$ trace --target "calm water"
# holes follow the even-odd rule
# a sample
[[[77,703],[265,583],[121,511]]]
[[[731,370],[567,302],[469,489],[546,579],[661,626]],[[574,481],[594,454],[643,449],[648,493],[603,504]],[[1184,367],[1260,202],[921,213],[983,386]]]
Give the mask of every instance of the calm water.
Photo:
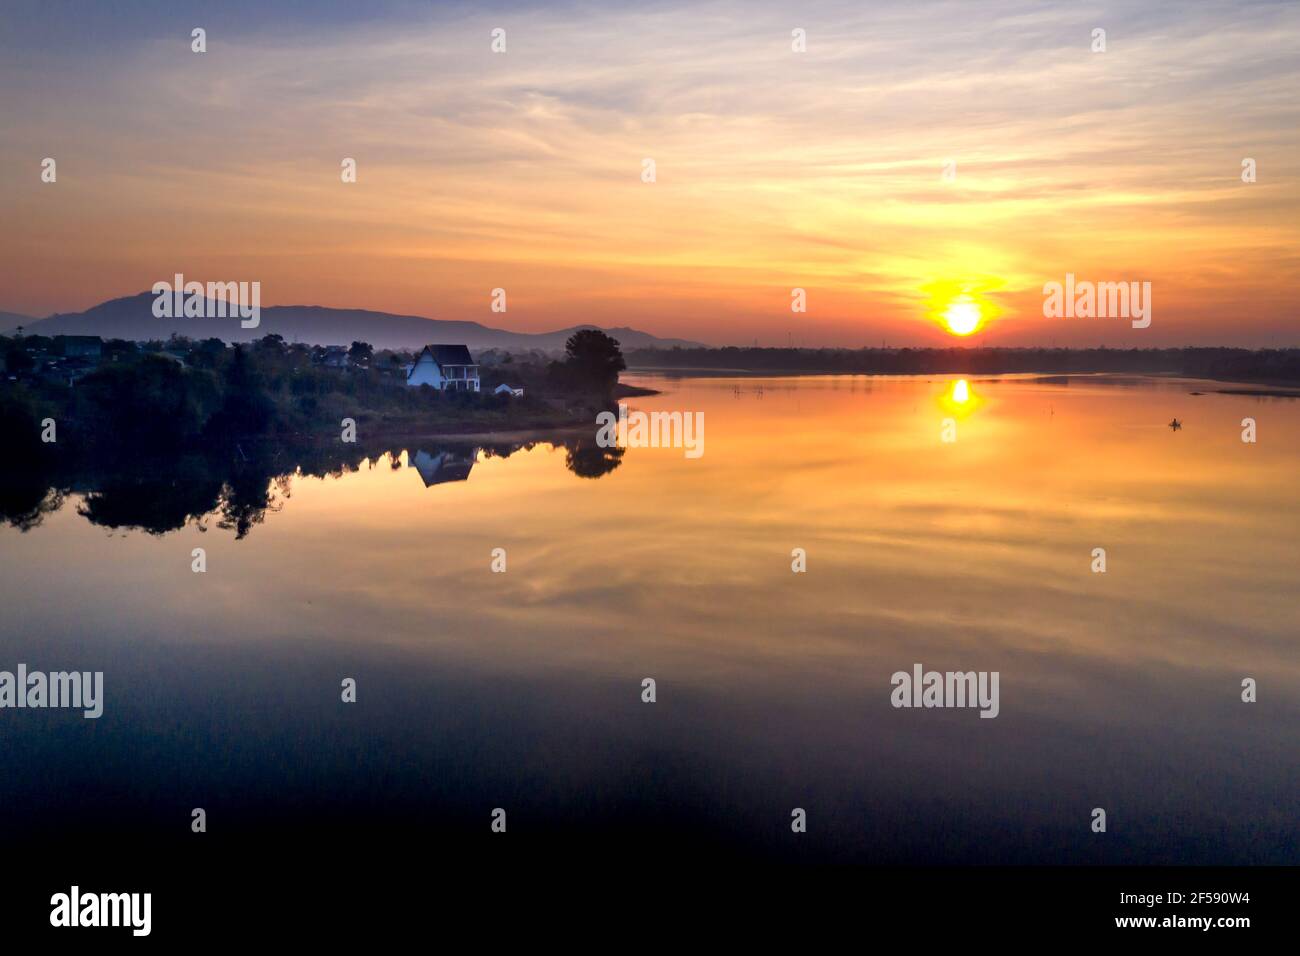
[[[558,847],[588,839],[758,857],[875,862],[1299,863],[1300,665],[1295,598],[1300,591],[1300,402],[1204,393],[1210,383],[1146,382],[829,378],[633,379],[664,390],[633,407],[705,411],[705,455],[633,447],[614,460],[547,444],[489,449],[413,442],[323,477],[293,472],[271,483],[255,474],[244,499],[201,518],[223,481],[185,467],[124,490],[80,481],[38,516],[0,528],[0,668],[104,670],[106,709],[97,722],[68,711],[0,710],[0,776],[0,839],[12,846],[75,837],[157,840],[188,831],[191,807],[206,807],[213,839],[267,832],[325,833],[342,842],[393,833],[450,841],[487,833],[491,809],[502,806],[519,842]],[[893,710],[889,675],[918,662],[937,670],[999,670],[1001,716],[980,720],[974,710]],[[791,808],[807,809],[808,834],[790,833]],[[1244,416],[1258,419],[1259,443],[1239,441]],[[1242,677],[1258,680],[1258,704],[1240,702]],[[1091,808],[1107,809],[1108,833],[1090,833]],[[358,680],[358,703],[339,702],[342,678]],[[791,573],[791,549],[807,549],[807,574]],[[1090,573],[1094,547],[1107,549],[1108,573]],[[492,549],[507,549],[508,572],[490,572]],[[657,703],[641,703],[642,678],[657,680]],[[207,549],[207,573],[190,571],[194,547]],[[940,441],[943,418],[956,421],[957,441]]]

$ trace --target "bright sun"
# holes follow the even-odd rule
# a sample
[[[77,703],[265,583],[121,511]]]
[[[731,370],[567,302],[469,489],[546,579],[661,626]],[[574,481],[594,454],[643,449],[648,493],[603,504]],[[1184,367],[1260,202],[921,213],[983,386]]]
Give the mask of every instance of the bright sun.
[[[944,314],[944,320],[950,332],[959,336],[966,336],[971,334],[979,328],[981,319],[981,310],[978,304],[973,301],[967,296],[962,296],[955,300],[949,305]]]

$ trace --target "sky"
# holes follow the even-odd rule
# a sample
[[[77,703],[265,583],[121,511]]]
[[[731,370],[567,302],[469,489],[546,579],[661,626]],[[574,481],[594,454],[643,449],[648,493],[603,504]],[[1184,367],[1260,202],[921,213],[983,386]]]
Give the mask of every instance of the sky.
[[[0,23],[0,310],[35,316],[79,310],[171,278],[261,282],[262,305],[312,304],[471,320],[524,332],[589,322],[724,345],[1299,345],[1300,224],[1300,3],[882,2],[471,3],[72,3],[5,0]],[[1044,286],[1071,273],[1077,281],[1151,283],[1151,325],[1136,329],[1127,318],[1044,318]],[[958,338],[946,328],[955,302],[979,314],[976,334]],[[207,53],[191,51],[193,28],[207,30]],[[41,182],[44,158],[55,158],[57,182]],[[356,159],[357,182],[342,182],[343,159]],[[807,311],[792,312],[792,289],[804,289]],[[493,29],[505,30],[506,52],[492,52]],[[1243,160],[1255,160],[1255,182],[1242,182]],[[496,288],[505,289],[505,313],[491,311]],[[793,30],[805,30],[806,51],[794,51]],[[1094,52],[1094,30],[1105,30],[1105,52]]]

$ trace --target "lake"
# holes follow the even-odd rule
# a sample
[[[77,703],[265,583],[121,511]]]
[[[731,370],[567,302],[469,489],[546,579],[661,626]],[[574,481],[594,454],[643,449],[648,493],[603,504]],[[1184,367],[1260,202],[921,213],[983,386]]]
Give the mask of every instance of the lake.
[[[882,863],[1294,863],[1300,860],[1300,662],[1295,601],[1300,589],[1300,401],[1214,393],[1215,383],[1127,378],[671,377],[642,372],[624,379],[662,392],[628,402],[633,409],[704,412],[704,454],[692,459],[676,448],[594,449],[590,440],[411,442],[301,470],[292,450],[275,450],[271,467],[232,480],[177,460],[128,479],[86,476],[0,529],[0,669],[104,671],[103,717],[51,709],[0,710],[0,777],[0,838],[9,846],[42,847],[61,840],[146,845],[188,838],[192,808],[204,807],[213,840],[321,834],[343,844],[404,838],[478,847],[499,807],[521,847],[713,854],[711,858]],[[1000,674],[997,718],[970,708],[894,708],[890,675],[924,669]],[[1258,441],[1241,441],[1245,417],[1256,419]],[[1244,678],[1257,682],[1257,702],[1242,702]],[[356,680],[356,702],[341,701],[343,679]],[[807,832],[791,832],[794,809],[806,811]],[[1093,833],[1094,808],[1106,810],[1106,833]],[[642,701],[644,678],[655,680],[655,702]]]

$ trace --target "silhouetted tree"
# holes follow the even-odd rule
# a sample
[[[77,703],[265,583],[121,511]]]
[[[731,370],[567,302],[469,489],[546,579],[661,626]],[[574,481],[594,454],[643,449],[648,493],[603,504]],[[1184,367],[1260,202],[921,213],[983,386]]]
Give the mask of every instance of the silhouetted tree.
[[[227,349],[224,341],[219,338],[209,338],[197,343],[190,355],[190,361],[198,367],[207,368],[214,368]]]
[[[169,359],[147,354],[136,363],[106,363],[83,379],[76,390],[79,426],[88,441],[125,454],[134,454],[143,449],[159,449],[176,447],[199,434],[210,410],[218,403],[212,373],[194,372]]]
[[[571,384],[575,387],[608,397],[617,383],[619,373],[627,367],[617,340],[597,329],[585,329],[577,332],[567,340],[564,367]]]
[[[20,468],[33,466],[43,460],[46,447],[40,438],[40,415],[25,389],[0,392],[0,448],[4,449],[6,463]]]
[[[373,356],[373,347],[368,343],[357,341],[353,341],[349,349],[348,354],[353,363],[360,366],[368,366]]]
[[[268,352],[274,355],[282,355],[286,349],[286,345],[283,336],[277,333],[272,333],[264,336],[256,342],[256,346],[258,350]]]
[[[223,398],[222,406],[208,422],[207,433],[219,437],[237,437],[261,434],[271,421],[273,406],[242,346],[236,344],[222,374]]]
[[[9,345],[5,354],[5,367],[9,373],[24,373],[30,371],[34,366],[34,361],[21,344],[21,340],[17,340],[14,344]]]

